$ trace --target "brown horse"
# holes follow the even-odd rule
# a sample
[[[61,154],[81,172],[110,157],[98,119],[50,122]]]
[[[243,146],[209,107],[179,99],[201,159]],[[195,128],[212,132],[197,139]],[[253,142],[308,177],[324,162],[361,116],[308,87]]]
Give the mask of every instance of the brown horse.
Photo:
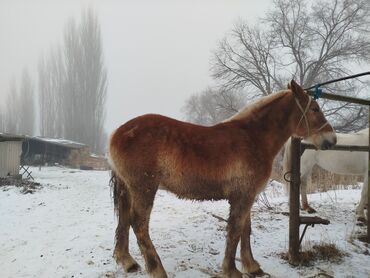
[[[250,244],[251,224],[250,212],[257,194],[262,191],[270,175],[274,158],[288,138],[292,135],[302,137],[311,136],[315,145],[319,148],[327,148],[336,143],[336,136],[332,128],[327,122],[316,101],[306,94],[300,86],[292,80],[287,90],[279,92],[263,98],[222,123],[209,127],[201,126],[179,121],[159,115],[144,115],[131,120],[120,127],[112,134],[110,142],[110,157],[115,182],[113,191],[116,211],[118,215],[118,225],[116,231],[116,244],[114,254],[117,262],[122,264],[126,272],[135,271],[140,267],[129,253],[129,227],[133,228],[149,274],[153,277],[167,277],[166,273],[149,235],[149,221],[154,198],[159,186],[174,193],[179,197],[197,200],[215,200],[228,199],[230,206],[230,214],[228,220],[225,256],[222,265],[223,274],[227,277],[242,277],[242,273],[235,266],[236,247],[241,239],[241,261],[244,270],[255,275],[263,273],[258,263],[253,257]]]

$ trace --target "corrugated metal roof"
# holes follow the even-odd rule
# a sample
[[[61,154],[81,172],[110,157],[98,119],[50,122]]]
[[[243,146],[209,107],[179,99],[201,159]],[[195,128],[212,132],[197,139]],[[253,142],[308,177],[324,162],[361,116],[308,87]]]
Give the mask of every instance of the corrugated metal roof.
[[[85,144],[65,139],[50,138],[38,136],[33,137],[31,136],[18,135],[14,134],[6,133],[0,133],[0,142],[9,141],[16,141],[33,140],[43,142],[66,147],[71,148],[77,149],[89,147]]]

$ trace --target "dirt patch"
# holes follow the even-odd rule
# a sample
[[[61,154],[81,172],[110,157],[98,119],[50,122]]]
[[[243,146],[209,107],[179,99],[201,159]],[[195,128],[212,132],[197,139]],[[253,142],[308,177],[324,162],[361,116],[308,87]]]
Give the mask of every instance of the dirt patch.
[[[40,183],[36,182],[26,179],[3,178],[2,178],[0,178],[0,188],[4,191],[8,190],[9,186],[14,186],[20,188],[20,192],[24,194],[32,194],[36,191],[42,188],[42,186]]]

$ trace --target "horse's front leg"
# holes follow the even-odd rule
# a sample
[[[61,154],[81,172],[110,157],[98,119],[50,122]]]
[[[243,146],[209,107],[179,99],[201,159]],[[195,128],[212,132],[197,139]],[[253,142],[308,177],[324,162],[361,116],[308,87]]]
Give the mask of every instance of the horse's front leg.
[[[253,256],[250,243],[251,227],[251,216],[249,211],[243,228],[243,230],[241,236],[241,246],[240,251],[243,270],[245,272],[255,275],[263,274],[263,272],[260,267],[259,263],[253,258]]]
[[[230,213],[227,226],[227,236],[226,243],[225,256],[223,261],[222,266],[223,273],[225,277],[240,278],[242,277],[242,273],[236,268],[235,262],[235,258],[237,247],[239,242],[246,217],[250,210],[253,203],[253,201],[245,198],[236,198],[232,200],[229,200],[230,206]]]
[[[303,175],[301,177],[301,197],[302,209],[308,212],[309,213],[316,213],[316,210],[311,207],[308,203],[307,194],[307,185],[308,175],[311,175],[311,172],[307,173],[309,174]]]
[[[357,220],[362,222],[366,222],[365,212],[364,214],[364,212],[368,197],[368,178],[366,177],[364,181],[364,182],[361,194],[361,198],[359,203],[356,209],[356,214]],[[368,208],[369,210],[369,206],[368,204]]]

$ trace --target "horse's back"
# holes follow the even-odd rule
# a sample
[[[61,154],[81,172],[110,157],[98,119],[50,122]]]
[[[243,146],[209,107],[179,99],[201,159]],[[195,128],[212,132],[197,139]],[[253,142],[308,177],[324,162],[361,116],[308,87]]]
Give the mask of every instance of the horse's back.
[[[230,139],[223,131],[221,126],[207,127],[180,121],[164,116],[153,114],[147,114],[133,119],[119,127],[113,134],[110,141],[110,149],[118,149],[125,153],[134,152],[137,154],[145,150],[158,151],[170,148],[174,145],[196,149],[204,144],[208,146],[225,143]],[[203,148],[204,152],[208,148]],[[225,142],[219,142],[223,140]]]
[[[221,156],[222,152],[221,147],[228,148],[231,144],[232,140],[224,130],[222,126],[216,127],[207,127],[184,122],[180,121],[160,115],[148,114],[133,119],[124,124],[115,131],[112,136],[110,142],[110,154],[113,164],[120,160],[125,162],[125,166],[132,166],[137,169],[145,167],[153,169],[157,168],[161,165],[171,169],[175,166],[180,166],[185,169],[191,167],[185,163],[194,163],[196,162],[206,164],[223,160]]]
[[[235,157],[240,153],[246,150],[248,143],[248,137],[244,131],[231,123],[223,123],[210,127],[197,125],[180,121],[160,115],[149,114],[132,119],[124,124],[113,133],[110,140],[110,151],[113,158],[117,150],[121,155],[130,156],[133,152],[136,156],[140,154],[144,155],[149,152],[153,155],[165,154],[172,155],[176,154],[186,159],[199,159],[212,164],[212,160],[224,160],[231,156]],[[249,151],[253,152],[252,147]]]

